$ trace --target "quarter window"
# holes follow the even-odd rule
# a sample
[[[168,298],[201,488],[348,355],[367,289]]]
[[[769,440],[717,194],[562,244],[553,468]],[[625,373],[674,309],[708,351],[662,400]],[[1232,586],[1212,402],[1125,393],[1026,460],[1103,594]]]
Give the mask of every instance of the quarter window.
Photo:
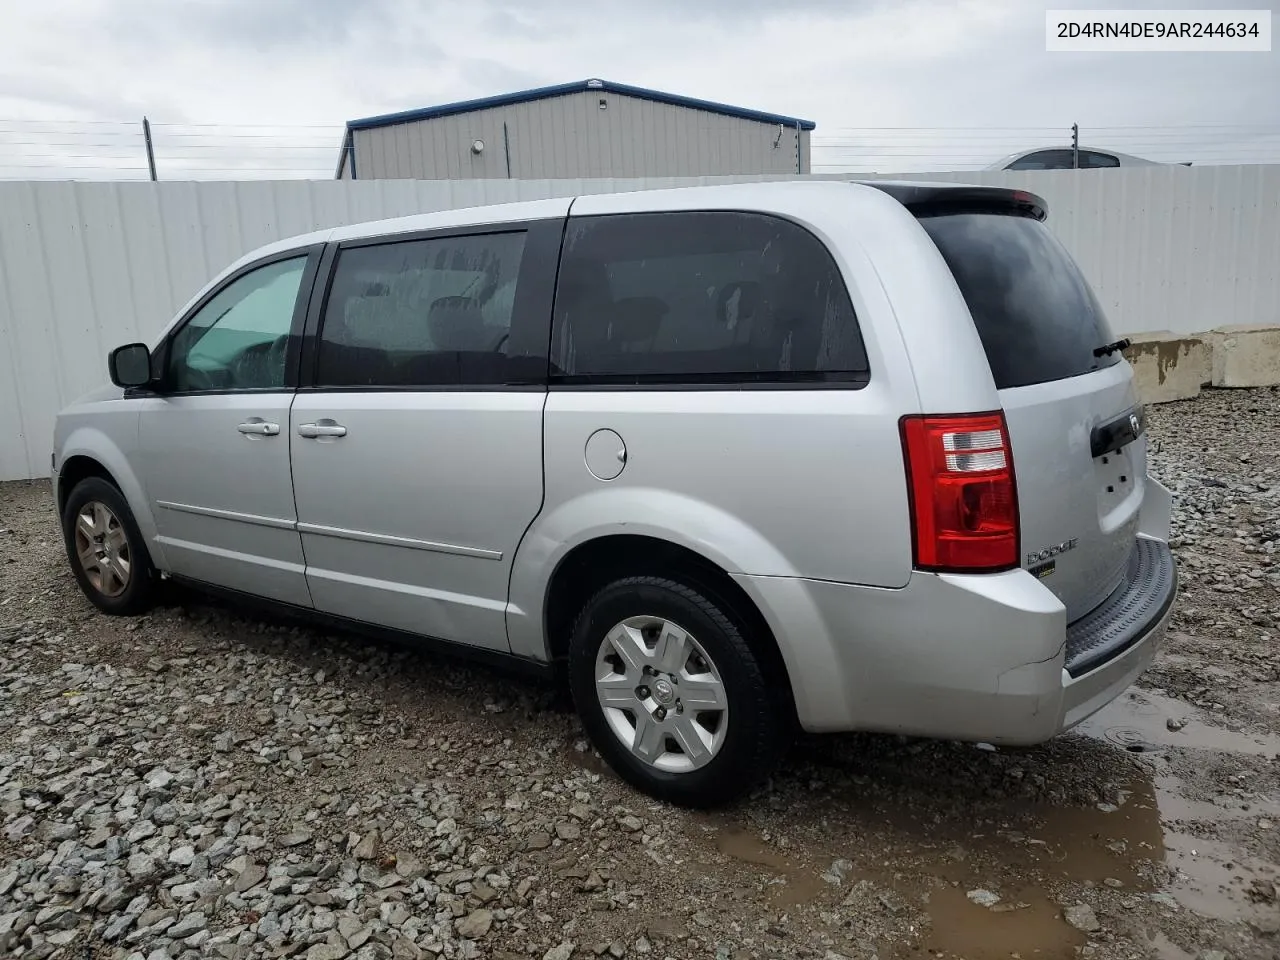
[[[176,392],[283,389],[285,385],[291,326],[307,259],[306,255],[263,266],[232,281],[195,313],[174,335],[169,356],[169,383]]]
[[[1113,155],[1095,151],[1080,151],[1080,168],[1108,168],[1120,166],[1119,158]]]
[[[498,384],[506,381],[509,337],[517,282],[525,244],[523,231],[393,242],[342,249],[325,309],[317,360],[317,387],[391,387]]]
[[[564,383],[715,383],[865,381],[868,363],[848,292],[829,252],[816,237],[794,223],[770,216],[733,212],[688,212],[585,217],[570,221],[560,270],[553,330],[553,374]]]

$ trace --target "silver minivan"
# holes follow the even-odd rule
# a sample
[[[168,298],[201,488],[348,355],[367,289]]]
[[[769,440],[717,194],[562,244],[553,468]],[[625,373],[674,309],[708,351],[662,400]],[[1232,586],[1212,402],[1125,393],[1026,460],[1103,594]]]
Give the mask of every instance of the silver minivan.
[[[108,614],[143,611],[162,577],[421,644],[445,644],[567,680],[588,736],[621,777],[652,795],[689,806],[728,802],[768,774],[795,731],[877,731],[1005,744],[1037,744],[1078,723],[1121,693],[1150,664],[1176,595],[1168,492],[1147,475],[1144,417],[1122,349],[1080,270],[1044,223],[1045,203],[1025,191],[945,184],[790,182],[595,195],[462,210],[335,228],[269,245],[242,258],[201,290],[152,343],[121,346],[109,358],[112,386],[80,399],[57,418],[53,475],[72,570],[89,598]]]

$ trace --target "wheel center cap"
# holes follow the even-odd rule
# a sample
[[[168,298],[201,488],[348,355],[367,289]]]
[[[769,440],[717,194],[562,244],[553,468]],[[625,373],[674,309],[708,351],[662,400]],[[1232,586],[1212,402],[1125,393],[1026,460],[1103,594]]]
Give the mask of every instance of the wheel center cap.
[[[674,698],[674,689],[671,683],[665,679],[659,679],[654,682],[652,687],[654,699],[663,705],[670,704]]]

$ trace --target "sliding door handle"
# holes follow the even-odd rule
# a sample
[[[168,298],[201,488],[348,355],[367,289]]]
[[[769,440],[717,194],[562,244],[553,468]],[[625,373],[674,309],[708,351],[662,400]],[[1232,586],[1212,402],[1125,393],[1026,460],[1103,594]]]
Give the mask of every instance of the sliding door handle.
[[[239,424],[237,428],[239,432],[246,435],[275,436],[281,432],[279,424],[265,421],[260,418],[251,418]]]
[[[313,423],[306,423],[298,425],[297,432],[300,437],[314,439],[327,437],[332,438],[342,437],[346,435],[346,427],[328,419],[324,419]]]

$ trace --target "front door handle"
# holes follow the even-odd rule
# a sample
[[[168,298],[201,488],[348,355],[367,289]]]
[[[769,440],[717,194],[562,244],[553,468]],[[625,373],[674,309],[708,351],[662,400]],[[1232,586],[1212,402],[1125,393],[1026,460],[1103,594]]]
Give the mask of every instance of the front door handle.
[[[313,423],[306,423],[298,425],[297,432],[300,437],[307,438],[342,437],[346,435],[346,427],[328,419],[324,419]]]
[[[281,432],[279,424],[266,421],[255,417],[239,424],[237,428],[240,433],[248,435],[275,436]]]

